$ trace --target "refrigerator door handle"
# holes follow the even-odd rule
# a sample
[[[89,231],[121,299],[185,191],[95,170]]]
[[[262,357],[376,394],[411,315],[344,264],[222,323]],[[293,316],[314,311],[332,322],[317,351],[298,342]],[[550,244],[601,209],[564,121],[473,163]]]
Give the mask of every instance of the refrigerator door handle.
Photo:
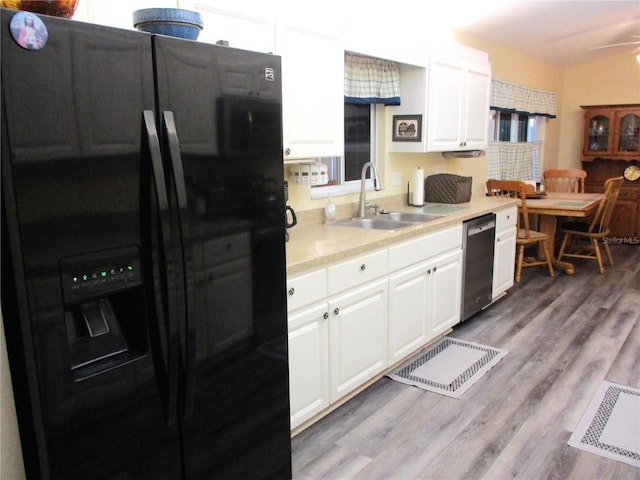
[[[181,342],[182,348],[184,385],[181,392],[183,413],[184,418],[190,417],[193,412],[196,374],[195,370],[196,356],[196,319],[194,311],[195,303],[195,278],[193,260],[193,253],[188,214],[189,210],[184,173],[179,141],[173,111],[163,111],[163,130],[166,150],[170,155],[171,175],[173,192],[177,205],[177,222],[182,240],[182,272],[184,280],[184,296],[181,303],[179,299],[179,331],[182,337]]]
[[[156,310],[156,324],[150,324],[150,337],[155,351],[153,356],[165,411],[165,420],[168,426],[175,424],[177,420],[178,376],[178,328],[176,320],[176,303],[175,262],[171,249],[171,228],[168,199],[160,145],[153,111],[143,110],[142,169],[148,173],[143,175],[143,192],[142,204],[147,211],[143,218],[149,219],[153,216],[158,216],[155,224],[148,220],[149,224],[142,227],[145,232],[145,241],[149,243],[143,250],[145,257],[145,284],[149,286],[147,290],[149,308]],[[155,188],[156,212],[151,212],[152,206],[152,183]],[[157,258],[153,257],[154,246],[151,239],[153,235],[157,243]],[[159,281],[159,291],[156,291],[156,281]]]

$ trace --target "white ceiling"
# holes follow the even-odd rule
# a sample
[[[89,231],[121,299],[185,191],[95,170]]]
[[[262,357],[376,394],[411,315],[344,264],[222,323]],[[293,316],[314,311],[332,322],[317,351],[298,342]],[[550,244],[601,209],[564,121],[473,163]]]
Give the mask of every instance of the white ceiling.
[[[509,47],[560,67],[566,67],[588,62],[600,58],[625,53],[640,54],[640,44],[593,50],[590,48],[612,44],[640,41],[640,24],[640,0],[548,0],[544,1],[538,0],[440,0],[438,9],[450,10],[450,25],[459,30]]]

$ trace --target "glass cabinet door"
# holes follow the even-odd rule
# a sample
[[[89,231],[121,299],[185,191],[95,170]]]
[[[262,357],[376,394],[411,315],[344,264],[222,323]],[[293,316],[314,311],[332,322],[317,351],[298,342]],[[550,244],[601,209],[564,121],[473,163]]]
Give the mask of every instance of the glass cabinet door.
[[[609,114],[604,114],[600,112],[593,112],[587,115],[586,137],[584,147],[584,153],[586,154],[602,152],[610,152],[613,133],[611,127],[611,119]]]
[[[639,144],[640,134],[640,112],[619,112],[617,118],[617,126],[618,140],[615,148],[617,153],[622,153],[639,152],[640,150]]]

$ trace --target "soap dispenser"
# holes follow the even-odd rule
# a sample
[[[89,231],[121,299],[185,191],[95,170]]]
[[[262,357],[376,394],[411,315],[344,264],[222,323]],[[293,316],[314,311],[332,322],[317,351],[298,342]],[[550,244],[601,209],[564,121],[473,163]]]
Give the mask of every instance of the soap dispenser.
[[[327,203],[325,207],[325,224],[334,224],[336,221],[336,207],[331,198],[330,196],[327,201]]]

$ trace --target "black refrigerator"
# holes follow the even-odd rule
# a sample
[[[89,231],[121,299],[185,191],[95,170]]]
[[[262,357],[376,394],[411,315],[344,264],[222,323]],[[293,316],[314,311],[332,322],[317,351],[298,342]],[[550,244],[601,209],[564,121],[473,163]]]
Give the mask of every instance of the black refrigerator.
[[[273,55],[36,15],[41,37],[25,47],[18,33],[26,14],[3,8],[1,56],[2,147],[2,310],[26,470],[29,479],[247,479],[291,477],[285,277],[285,208],[282,155],[280,58]]]

